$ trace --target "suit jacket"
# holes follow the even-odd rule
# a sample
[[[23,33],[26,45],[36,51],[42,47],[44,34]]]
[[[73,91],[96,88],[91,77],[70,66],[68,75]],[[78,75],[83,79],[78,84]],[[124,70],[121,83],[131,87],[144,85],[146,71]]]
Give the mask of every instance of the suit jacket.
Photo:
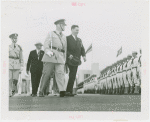
[[[57,34],[56,35],[53,31],[49,33],[48,34],[44,43],[44,49],[45,53],[42,60],[44,62],[49,62],[56,63],[65,64],[66,60],[67,47],[66,36],[62,34],[63,35],[59,38]],[[57,48],[62,49],[66,52],[65,53],[58,51],[54,49],[51,50],[51,40],[52,42],[52,46]],[[54,54],[55,55],[51,57],[47,55],[48,50],[49,51],[52,51]],[[60,41],[60,38],[62,39]]]
[[[66,63],[68,63],[70,59],[68,57],[71,55],[78,57],[80,60],[81,58],[81,54],[83,56],[87,55],[85,53],[85,49],[82,43],[82,40],[81,39],[77,37],[77,39],[76,41],[72,35],[68,36],[67,37],[67,57],[66,61],[67,59]]]
[[[44,53],[44,51],[42,50],[40,51],[40,55],[38,60],[38,55],[36,50],[34,50],[30,52],[27,64],[27,66],[26,70],[29,71],[29,69],[31,73],[40,72],[42,73],[43,67],[43,62],[41,61],[43,57]]]

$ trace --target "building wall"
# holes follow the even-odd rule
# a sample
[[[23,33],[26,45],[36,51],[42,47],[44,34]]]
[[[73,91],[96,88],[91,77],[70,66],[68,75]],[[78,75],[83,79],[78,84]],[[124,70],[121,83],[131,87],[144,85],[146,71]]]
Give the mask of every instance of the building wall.
[[[92,71],[90,70],[79,70],[77,74],[77,79],[78,81],[77,82],[79,83],[83,81],[84,79],[85,74],[87,74],[92,75]]]

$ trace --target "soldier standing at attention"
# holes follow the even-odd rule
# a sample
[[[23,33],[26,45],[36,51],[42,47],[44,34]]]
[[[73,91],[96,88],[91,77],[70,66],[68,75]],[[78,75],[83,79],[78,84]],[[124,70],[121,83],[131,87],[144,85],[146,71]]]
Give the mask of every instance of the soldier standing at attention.
[[[121,86],[120,90],[120,94],[123,94],[124,88],[123,73],[123,63],[124,63],[122,59],[122,62],[120,66],[120,88]]]
[[[121,94],[121,87],[120,74],[121,74],[120,71],[120,64],[121,66],[120,62],[117,66],[117,76],[118,88],[118,94]]]
[[[127,67],[128,59],[127,59],[124,64],[123,67],[123,78],[125,86],[125,91],[124,91],[127,95],[129,92],[129,83],[127,79]]]
[[[135,88],[134,93],[139,93],[140,83],[138,79],[138,75],[137,77],[138,71],[137,70],[139,63],[138,64],[138,59],[139,59],[137,55],[138,53],[135,51],[133,52],[132,53],[133,60],[132,65],[132,69],[133,77],[133,81],[135,85]]]
[[[138,79],[140,84],[139,93],[141,93],[141,58],[142,54],[140,53],[142,53],[141,48],[139,52],[138,61],[137,71],[138,75],[137,73]]]
[[[18,34],[16,33],[12,34],[8,37],[12,40],[12,44],[10,45],[9,46],[9,95],[10,97],[15,93],[17,92],[17,85],[19,77],[19,73],[23,70],[23,56],[22,49],[20,45],[16,44],[17,42],[17,40]]]
[[[66,27],[65,20],[63,19],[59,19],[61,20],[57,20],[54,24],[56,25],[56,30],[49,33],[48,34],[44,43],[44,49],[45,53],[42,60],[44,62],[43,65],[43,73],[42,75],[39,93],[39,97],[44,97],[43,93],[46,86],[47,82],[49,82],[49,80],[54,70],[55,74],[56,82],[58,86],[60,93],[60,97],[64,97],[65,95],[65,75],[64,71],[65,69],[66,55],[67,47],[66,36],[61,32],[65,30],[65,25]]]
[[[130,71],[132,71],[131,67],[132,69],[131,65],[132,61],[132,56],[130,55],[128,55],[128,60],[129,60],[127,64],[127,78],[130,85],[130,94],[133,94],[134,90],[134,82],[132,80],[132,74],[131,76],[132,72]]]

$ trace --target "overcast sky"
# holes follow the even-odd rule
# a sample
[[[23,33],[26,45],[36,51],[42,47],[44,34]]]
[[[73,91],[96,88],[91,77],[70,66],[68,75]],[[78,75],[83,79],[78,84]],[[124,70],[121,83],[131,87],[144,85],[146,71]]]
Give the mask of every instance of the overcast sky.
[[[75,24],[79,25],[80,29],[79,37],[82,39],[85,48],[86,50],[91,43],[93,44],[93,51],[87,55],[87,62],[82,64],[79,69],[91,69],[91,62],[98,62],[100,70],[109,65],[122,58],[126,56],[134,50],[138,50],[141,46],[141,42],[143,37],[143,33],[142,33],[145,28],[145,15],[149,5],[145,2],[136,2],[132,1],[126,2],[94,2],[81,2],[85,4],[82,6],[76,5],[78,6],[72,6],[72,1],[66,2],[29,2],[6,2],[2,4],[2,40],[5,40],[8,44],[12,44],[8,36],[12,33],[19,33],[18,40],[18,44],[22,45],[25,63],[27,61],[30,50],[36,49],[34,45],[36,41],[41,41],[43,44],[49,31],[55,30],[55,26],[53,23],[57,20],[62,18],[66,19],[66,30],[64,33],[67,37],[71,32],[71,25]],[[117,52],[122,45],[123,53],[116,59]]]

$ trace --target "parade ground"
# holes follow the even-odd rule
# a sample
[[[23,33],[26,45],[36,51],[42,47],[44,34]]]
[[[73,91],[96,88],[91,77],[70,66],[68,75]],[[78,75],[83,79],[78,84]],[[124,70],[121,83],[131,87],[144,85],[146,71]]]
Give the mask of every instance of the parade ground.
[[[140,112],[141,110],[141,95],[109,95],[91,94],[79,94],[74,97],[66,97],[60,98],[59,96],[55,96],[51,95],[45,97],[41,97],[21,96],[16,96],[9,98],[9,110],[12,111],[105,111],[109,112],[122,111],[128,112],[126,111],[135,112]]]

